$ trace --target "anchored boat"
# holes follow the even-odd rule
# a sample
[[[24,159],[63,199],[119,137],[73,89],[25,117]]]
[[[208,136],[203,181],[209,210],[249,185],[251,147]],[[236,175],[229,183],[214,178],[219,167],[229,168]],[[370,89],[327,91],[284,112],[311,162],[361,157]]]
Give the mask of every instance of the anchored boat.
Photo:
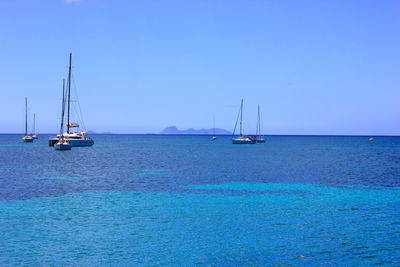
[[[72,146],[70,141],[64,138],[63,131],[64,133],[64,120],[65,102],[65,80],[63,80],[63,90],[62,101],[61,118],[60,133],[58,136],[58,142],[54,144],[55,151],[56,150],[71,150],[71,148]]]
[[[34,114],[33,121],[32,134],[33,135],[31,135],[33,139],[38,139],[38,135],[36,134],[35,127],[35,112]]]
[[[77,123],[74,123],[70,122],[70,116],[71,94],[71,72],[72,54],[70,53],[69,71],[68,78],[68,83],[67,85],[68,89],[66,93],[67,94],[67,98],[66,100],[68,104],[67,117],[67,121],[66,125],[67,127],[67,131],[58,135],[56,136],[58,137],[50,137],[49,140],[49,146],[54,146],[58,141],[62,134],[62,137],[66,140],[70,142],[70,143],[73,147],[84,146],[91,146],[95,143],[94,142],[92,138],[86,136],[86,132],[84,131],[72,131],[71,129],[75,128],[79,128],[81,126]]]
[[[33,142],[33,140],[32,136],[28,135],[28,132],[27,127],[28,129],[27,120],[27,98],[25,98],[25,134],[22,139],[23,142]]]
[[[215,129],[215,116],[213,119],[213,133],[212,140],[216,140]]]
[[[241,101],[241,105],[239,113],[237,118],[232,136],[232,144],[255,144],[256,142],[256,140],[254,136],[247,136],[242,134],[242,122],[243,104],[243,98]],[[239,136],[235,137],[235,132],[237,125],[239,117],[240,117],[240,131]]]
[[[261,121],[260,112],[260,105],[258,105],[258,114],[257,119],[256,136],[256,142],[259,143],[265,143],[266,141],[265,137],[262,135],[261,134],[261,124],[260,119]]]

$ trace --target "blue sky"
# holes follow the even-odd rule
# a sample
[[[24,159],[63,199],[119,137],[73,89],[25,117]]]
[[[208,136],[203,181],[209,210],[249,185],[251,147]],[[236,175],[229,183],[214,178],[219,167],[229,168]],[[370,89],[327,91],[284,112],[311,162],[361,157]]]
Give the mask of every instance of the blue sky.
[[[267,134],[333,134],[400,135],[400,1],[337,1],[266,1],[186,1],[64,0],[1,0],[0,5],[0,132],[24,132],[24,96],[28,97],[31,113],[36,111],[38,132],[57,132],[59,125],[62,79],[67,75],[68,53],[73,52],[73,72],[87,129],[101,132],[106,131],[117,133],[156,133],[168,126],[175,125],[179,128],[211,128],[213,115],[216,120],[216,127],[232,130],[234,125],[241,98],[244,98],[244,128],[246,133],[255,132],[257,104],[261,105],[263,130]]]

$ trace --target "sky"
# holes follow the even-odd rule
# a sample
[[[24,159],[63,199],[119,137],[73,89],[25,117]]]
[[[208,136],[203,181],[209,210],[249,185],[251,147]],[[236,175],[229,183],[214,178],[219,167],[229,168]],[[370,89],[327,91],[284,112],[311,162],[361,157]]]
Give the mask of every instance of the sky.
[[[0,133],[24,133],[24,98],[28,96],[29,114],[29,125],[36,112],[36,128],[38,133],[56,133],[59,129],[62,88],[62,79],[67,76],[69,52],[72,53],[73,75],[86,129],[98,132],[127,133],[157,133],[169,126],[175,125],[180,128],[213,128],[213,116],[217,128],[233,130],[241,99],[244,98],[243,124],[245,133],[255,133],[258,103],[261,107],[262,129],[265,134],[353,135],[400,135],[400,0],[334,0],[330,1],[304,0],[223,1],[219,0],[131,0],[0,0]],[[73,89],[72,98],[77,97]]]

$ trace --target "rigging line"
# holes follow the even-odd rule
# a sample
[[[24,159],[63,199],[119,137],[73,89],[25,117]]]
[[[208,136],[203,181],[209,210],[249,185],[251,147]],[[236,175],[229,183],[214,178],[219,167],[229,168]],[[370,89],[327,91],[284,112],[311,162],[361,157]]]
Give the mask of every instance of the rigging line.
[[[239,107],[239,111],[237,117],[237,118],[234,129],[232,136],[233,137],[234,137],[235,131],[236,130],[239,117],[240,113],[240,109]]]
[[[259,135],[257,136],[261,135],[260,120],[261,119],[260,114],[260,106],[258,105],[257,121],[257,126],[256,135]]]
[[[243,107],[243,99],[241,100],[241,104],[240,119],[240,136],[242,136],[242,121]]]
[[[62,103],[61,107],[61,111],[60,122],[61,120],[59,132],[61,136],[59,137],[62,137],[64,133],[63,132],[63,122],[64,124],[63,120],[64,116],[63,117],[64,109],[64,103],[65,87],[65,79],[63,79],[63,88],[61,102]]]
[[[86,127],[83,119],[83,115],[79,100],[77,100],[79,112],[80,120],[81,118],[82,127],[84,130],[85,131],[86,131]],[[74,75],[72,75],[72,79],[74,87],[75,93],[77,97],[77,99],[79,99],[78,96],[77,87],[75,82]]]
[[[34,118],[32,122],[32,131],[31,129],[32,134],[34,134],[35,122],[35,112],[34,114]]]
[[[258,135],[258,131],[259,117],[259,113],[257,113],[257,117],[256,126],[256,137]]]
[[[82,125],[83,130],[86,131],[86,127],[83,117],[82,109],[81,108],[80,103],[81,102],[77,101],[79,112],[79,114]],[[77,90],[78,92],[75,82],[74,78],[73,80],[75,92],[78,98],[78,94]]]
[[[80,119],[79,114],[77,111],[76,105],[75,104],[76,102],[75,101],[71,103],[74,105],[71,105],[72,110],[74,115],[75,115],[74,117],[74,121],[78,123],[78,124],[80,123]]]
[[[73,89],[76,96],[76,100],[73,102],[76,103],[76,106],[77,104],[79,109],[79,98],[77,90],[76,85],[74,78],[74,75],[71,76],[71,77],[73,85]],[[76,107],[75,106],[75,111],[79,121],[79,123],[81,123],[83,122],[80,122],[81,118],[81,116],[79,115],[82,115],[78,112],[79,110],[78,108],[78,111]]]
[[[74,113],[75,115],[76,113],[77,119],[76,117],[78,124],[80,125],[79,129],[80,128],[82,127],[83,130],[84,128],[84,126],[82,118],[80,116],[78,110],[77,112],[77,108],[76,105],[72,105],[72,106]],[[78,102],[74,101],[73,104],[74,102],[74,104]]]
[[[63,86],[62,103],[61,119],[60,132],[61,138],[63,141],[63,134],[64,136],[63,129],[64,119],[65,103],[65,96],[66,98],[65,89],[65,79],[63,79]]]

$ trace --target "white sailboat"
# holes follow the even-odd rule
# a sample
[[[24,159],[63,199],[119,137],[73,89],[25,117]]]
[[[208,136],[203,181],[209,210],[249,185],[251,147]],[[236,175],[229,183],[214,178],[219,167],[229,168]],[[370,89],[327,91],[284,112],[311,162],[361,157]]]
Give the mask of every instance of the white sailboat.
[[[27,127],[28,129],[27,121],[28,117],[27,112],[27,98],[25,98],[25,134],[22,139],[23,142],[33,142],[33,138],[29,135],[28,136],[28,132]]]
[[[38,139],[38,135],[36,134],[35,127],[35,112],[34,114],[33,121],[32,134],[33,135],[31,135],[33,139]]]
[[[62,101],[61,118],[60,133],[58,136],[58,142],[54,144],[54,145],[55,150],[71,150],[71,148],[72,146],[70,141],[64,138],[63,132],[64,128],[64,120],[65,102],[65,80],[63,80],[63,92]]]
[[[242,134],[242,121],[243,103],[243,98],[241,101],[241,105],[239,113],[237,118],[232,136],[232,144],[255,144],[256,142],[255,137],[251,136],[247,136]],[[239,136],[235,137],[235,132],[237,125],[237,123],[238,121],[240,115],[240,132]]]
[[[64,133],[62,133],[64,139],[69,140],[71,144],[73,147],[84,146],[91,146],[95,143],[94,142],[92,138],[86,136],[86,132],[84,131],[80,131],[80,132],[70,130],[73,128],[78,128],[81,126],[77,123],[74,123],[70,122],[70,115],[71,93],[71,69],[72,59],[72,55],[70,52],[69,73],[68,78],[68,82],[67,87],[68,85],[67,98],[68,107],[67,114],[67,121],[66,125],[68,130]],[[58,142],[60,135],[60,134],[56,136],[58,137],[50,137],[49,142],[49,146],[54,146],[54,144]]]
[[[256,136],[256,142],[259,143],[265,143],[266,141],[265,137],[262,135],[261,134],[261,124],[260,120],[261,122],[260,111],[260,105],[258,105],[258,114],[257,119]]]
[[[215,131],[215,117],[213,117],[213,133],[212,140],[216,140]]]

